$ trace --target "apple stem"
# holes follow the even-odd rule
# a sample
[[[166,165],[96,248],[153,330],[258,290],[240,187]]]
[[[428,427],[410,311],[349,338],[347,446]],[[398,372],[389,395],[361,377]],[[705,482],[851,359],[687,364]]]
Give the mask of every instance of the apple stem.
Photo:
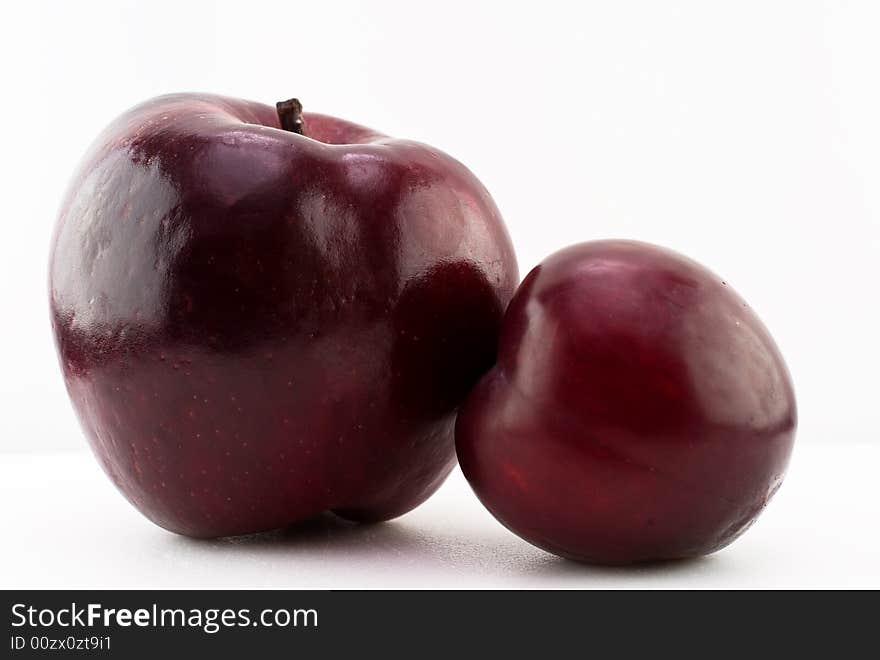
[[[302,116],[302,104],[298,99],[294,98],[284,101],[276,102],[276,110],[279,118],[281,129],[302,135],[304,126]]]

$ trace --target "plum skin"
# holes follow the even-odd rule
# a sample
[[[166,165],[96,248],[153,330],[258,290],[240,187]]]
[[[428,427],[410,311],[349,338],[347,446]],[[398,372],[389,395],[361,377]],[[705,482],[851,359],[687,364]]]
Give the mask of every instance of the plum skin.
[[[62,205],[51,247],[49,285],[52,326],[67,390],[94,453],[119,490],[146,516],[165,529],[198,538],[252,533],[287,526],[331,509],[355,520],[386,520],[416,507],[441,484],[455,463],[453,430],[456,407],[494,358],[500,319],[518,280],[515,256],[502,218],[485,188],[462,164],[428,145],[390,138],[370,129],[325,115],[304,113],[304,135],[280,129],[276,109],[259,103],[211,95],[179,94],[154,98],[124,113],[99,136],[80,165]]]
[[[697,263],[665,248],[633,241],[607,240],[579,244],[557,252],[529,273],[504,314],[497,363],[480,381],[461,408],[456,425],[456,446],[462,470],[481,501],[502,524],[532,544],[561,556],[590,563],[621,564],[702,556],[719,550],[740,536],[754,521],[781,484],[792,450],[798,418],[791,377],[776,344],[757,316],[725,282]]]

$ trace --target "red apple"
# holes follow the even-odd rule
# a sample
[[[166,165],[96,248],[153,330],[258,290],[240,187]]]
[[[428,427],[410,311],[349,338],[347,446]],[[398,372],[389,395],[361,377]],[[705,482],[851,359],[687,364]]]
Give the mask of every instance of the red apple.
[[[632,241],[596,241],[557,252],[526,276],[504,316],[497,365],[483,378],[464,404],[457,422],[457,449],[462,469],[480,499],[505,526],[537,546],[568,558],[601,563],[622,563],[698,556],[715,551],[732,542],[752,523],[781,484],[795,437],[796,405],[789,373],[773,340],[756,315],[726,283],[700,265],[669,250]]]
[[[462,164],[428,145],[390,138],[348,121],[302,111],[296,100],[277,107],[217,96],[182,94],[155,98],[121,115],[94,143],[73,180],[58,219],[51,256],[50,291],[53,327],[67,389],[98,460],[124,495],[151,520],[174,532],[202,537],[248,533],[289,525],[329,509],[355,520],[384,520],[411,510],[437,489],[454,464],[453,427],[456,407],[493,359],[501,316],[518,280],[514,254],[499,212],[484,187]]]

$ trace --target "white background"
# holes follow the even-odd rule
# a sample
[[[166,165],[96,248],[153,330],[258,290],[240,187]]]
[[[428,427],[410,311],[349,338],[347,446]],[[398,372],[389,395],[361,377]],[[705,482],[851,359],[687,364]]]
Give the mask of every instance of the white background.
[[[830,546],[809,549],[818,526],[830,525],[838,542],[880,555],[877,523],[880,492],[866,466],[880,460],[878,381],[880,366],[880,78],[880,2],[454,2],[152,2],[30,2],[5,6],[0,36],[3,211],[6,234],[0,245],[2,321],[0,404],[0,460],[7,476],[0,512],[17,525],[51,525],[58,505],[115,511],[118,537],[177,544],[168,572],[219,560],[154,528],[127,506],[82,453],[85,444],[65,395],[49,332],[46,275],[50,230],[68,178],[89,142],[114,116],[147,97],[174,91],[207,91],[271,102],[297,95],[308,109],[341,116],[393,135],[429,142],[462,160],[486,183],[507,220],[524,274],[551,252],[574,242],[605,237],[638,238],[675,248],[717,271],[746,298],[773,332],[794,376],[800,411],[799,438],[790,480],[757,528],[710,565],[745,552],[750,534],[772,547],[829,558]],[[457,474],[429,505],[387,528],[400,531],[421,521],[438,536],[394,550],[418,565],[428,552],[457,547],[467,557],[467,531],[427,517],[431,506],[465,511],[489,536],[478,562],[509,567],[494,585],[518,585],[520,574],[505,561],[520,553],[550,561],[485,517]],[[50,556],[14,574],[16,585],[63,579],[100,584],[159,584],[159,578],[120,560],[118,571],[79,572]],[[880,584],[855,553],[821,584]],[[347,556],[341,551],[285,585],[329,585]],[[774,584],[758,549],[740,572],[727,567],[733,584]],[[675,570],[671,584],[710,583],[703,565]],[[0,549],[18,562],[40,541],[25,534]],[[818,584],[807,571],[792,574],[789,586]],[[73,482],[50,482],[70,460]],[[27,485],[33,498],[24,506],[15,495]],[[857,524],[857,511],[876,518]],[[417,569],[406,584],[421,585]],[[242,574],[240,586],[260,581]],[[817,500],[829,509],[818,519]],[[465,586],[479,584],[480,569]]]

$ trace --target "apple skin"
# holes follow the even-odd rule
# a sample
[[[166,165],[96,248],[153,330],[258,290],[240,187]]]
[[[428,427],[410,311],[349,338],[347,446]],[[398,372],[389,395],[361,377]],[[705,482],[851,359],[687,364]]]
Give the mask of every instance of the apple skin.
[[[155,98],[122,114],[92,145],[70,187],[57,222],[50,259],[50,293],[53,330],[67,389],[95,455],[121,492],[152,521],[169,530],[196,537],[235,535],[282,527],[330,510],[354,520],[377,521],[401,515],[426,499],[454,467],[454,418],[457,406],[480,375],[493,363],[501,317],[519,279],[515,256],[501,216],[487,191],[462,164],[425,144],[389,138],[364,127],[324,115],[304,113],[304,135],[280,129],[276,109],[258,103],[206,95],[181,94]]]
[[[697,263],[666,249],[633,241],[595,241],[559,251],[529,273],[509,305],[503,321],[498,360],[463,404],[456,426],[456,444],[461,468],[479,498],[501,523],[534,545],[564,557],[593,563],[618,564],[699,556],[724,548],[748,528],[781,484],[792,449],[796,425],[796,405],[790,376],[775,343],[756,315],[726,283]]]

